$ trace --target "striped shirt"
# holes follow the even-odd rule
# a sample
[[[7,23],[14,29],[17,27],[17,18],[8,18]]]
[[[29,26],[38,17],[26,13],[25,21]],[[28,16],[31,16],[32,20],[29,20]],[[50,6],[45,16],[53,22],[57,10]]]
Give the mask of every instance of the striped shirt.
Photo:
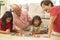
[[[18,30],[23,29],[27,27],[28,27],[29,23],[30,25],[31,18],[28,14],[28,12],[24,10],[23,9],[20,17],[18,17],[14,12],[13,15],[13,29],[14,29]]]

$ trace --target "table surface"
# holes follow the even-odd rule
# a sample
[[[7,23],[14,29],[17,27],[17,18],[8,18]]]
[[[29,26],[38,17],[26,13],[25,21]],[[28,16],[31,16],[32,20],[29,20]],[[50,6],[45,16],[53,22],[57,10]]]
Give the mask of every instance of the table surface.
[[[39,37],[35,37],[29,36],[30,37],[26,36],[19,36],[8,34],[0,34],[0,40],[49,40],[49,38],[45,38],[42,36],[46,34],[44,34]]]

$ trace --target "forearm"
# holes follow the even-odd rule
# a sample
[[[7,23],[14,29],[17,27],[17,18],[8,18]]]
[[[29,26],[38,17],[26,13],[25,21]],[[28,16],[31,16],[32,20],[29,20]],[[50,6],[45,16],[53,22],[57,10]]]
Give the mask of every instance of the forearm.
[[[0,33],[7,34],[11,33],[9,32],[8,32],[0,30]]]
[[[8,29],[5,31],[0,30],[0,33],[7,34],[11,33],[10,32],[10,29]]]
[[[54,24],[49,24],[48,28],[49,26],[48,33],[49,38],[50,37],[52,30],[52,25]]]
[[[57,17],[58,16],[54,16],[50,17],[50,22],[48,28],[49,26],[48,35],[50,37],[53,25],[54,22]]]

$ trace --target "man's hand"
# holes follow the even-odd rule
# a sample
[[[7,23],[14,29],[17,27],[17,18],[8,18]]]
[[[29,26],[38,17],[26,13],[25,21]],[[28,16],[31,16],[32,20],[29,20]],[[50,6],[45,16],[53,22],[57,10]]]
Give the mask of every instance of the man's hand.
[[[20,35],[24,34],[24,30],[19,30],[16,32]]]

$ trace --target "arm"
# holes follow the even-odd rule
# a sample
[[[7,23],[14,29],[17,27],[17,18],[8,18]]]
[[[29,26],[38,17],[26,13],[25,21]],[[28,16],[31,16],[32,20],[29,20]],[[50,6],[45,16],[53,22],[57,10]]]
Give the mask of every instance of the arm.
[[[27,19],[30,24],[32,23],[32,18],[28,12],[27,14]]]
[[[48,33],[48,37],[50,37],[53,25],[54,22],[57,17],[58,16],[51,16],[50,18],[50,22],[48,27],[49,27]]]
[[[33,28],[32,26],[29,32],[29,34],[31,34],[33,30]]]
[[[0,19],[0,33],[9,34],[10,33],[10,29],[5,30],[7,31],[2,31],[1,29],[2,21]]]
[[[13,21],[13,30],[18,31],[16,30],[20,30],[20,28],[18,28],[17,23],[16,25],[15,21]]]
[[[11,33],[10,32],[10,29],[8,29],[5,31],[0,30],[0,33],[7,34]]]
[[[18,33],[19,36],[21,33],[21,36],[24,32],[24,30],[18,27],[15,23],[14,21],[13,26],[13,28],[14,32]]]

